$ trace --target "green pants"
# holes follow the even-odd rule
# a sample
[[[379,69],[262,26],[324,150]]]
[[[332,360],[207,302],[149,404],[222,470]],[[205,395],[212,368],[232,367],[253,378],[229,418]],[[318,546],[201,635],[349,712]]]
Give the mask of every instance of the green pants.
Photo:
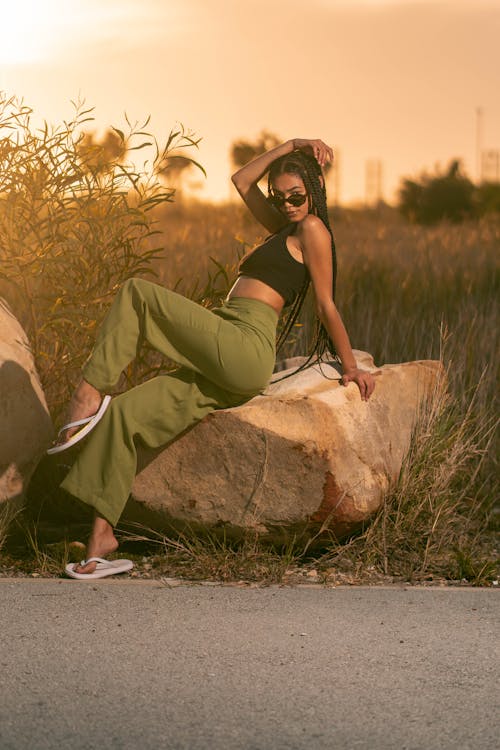
[[[136,443],[155,449],[166,445],[213,410],[239,405],[261,392],[268,383],[274,367],[277,314],[270,306],[257,300],[242,298],[229,299],[219,308],[209,310],[176,293],[142,279],[133,279],[126,282],[118,293],[100,330],[92,353],[83,369],[83,377],[103,394],[115,385],[121,373],[135,356],[144,340],[180,366],[176,371],[156,377],[113,398],[103,418],[89,435],[62,486],[67,491],[93,507],[113,525],[117,523],[129,496],[137,465]]]

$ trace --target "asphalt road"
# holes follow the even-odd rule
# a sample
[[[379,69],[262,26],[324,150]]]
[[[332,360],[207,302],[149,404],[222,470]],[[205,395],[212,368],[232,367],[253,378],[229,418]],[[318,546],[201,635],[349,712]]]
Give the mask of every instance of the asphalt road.
[[[497,589],[443,588],[296,588],[168,587],[158,582],[110,580],[98,582],[0,579],[0,750],[184,749],[189,750],[321,750],[325,749],[408,750],[497,750],[500,744],[498,634],[500,600]]]

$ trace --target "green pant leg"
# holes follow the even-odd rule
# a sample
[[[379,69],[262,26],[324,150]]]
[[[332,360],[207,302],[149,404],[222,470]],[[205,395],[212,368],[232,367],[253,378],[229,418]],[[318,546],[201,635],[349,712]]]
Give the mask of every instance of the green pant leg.
[[[252,348],[244,345],[242,331],[210,310],[162,286],[140,279],[129,279],[120,289],[99,331],[93,351],[83,370],[84,378],[102,392],[110,390],[116,384],[121,373],[136,355],[143,340],[147,340],[152,347],[181,366],[185,366],[201,374],[226,388],[242,379],[242,392],[254,390],[253,382],[248,382],[248,370],[251,363],[246,366],[243,356],[246,351],[252,357]],[[227,351],[241,352],[238,378],[231,361],[225,368],[221,354],[221,341]]]
[[[183,367],[175,372],[157,377],[114,398],[101,421],[91,434],[61,486],[67,491],[93,507],[113,525],[117,523],[127,501],[136,471],[137,461],[136,440],[150,448],[157,448],[170,442],[185,430],[192,426],[213,410],[237,405],[248,399],[223,390],[205,378]]]

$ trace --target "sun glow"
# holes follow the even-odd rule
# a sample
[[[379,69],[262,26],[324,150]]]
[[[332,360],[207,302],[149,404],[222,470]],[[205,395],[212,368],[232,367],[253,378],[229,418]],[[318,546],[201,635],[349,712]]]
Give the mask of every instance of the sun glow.
[[[60,0],[4,0],[0,3],[1,13],[0,38],[0,64],[5,65],[28,63],[42,60],[50,54],[51,46],[56,40],[57,36],[58,16],[63,4]]]
[[[167,33],[179,28],[180,19],[184,16],[183,7],[177,0],[170,0],[157,6],[158,0],[149,0],[149,9],[134,0],[50,0],[0,0],[0,66],[21,65],[51,59],[64,59],[82,45],[91,44],[104,40],[116,40],[124,36],[130,38],[130,29],[134,28],[133,37],[136,42],[141,37]]]

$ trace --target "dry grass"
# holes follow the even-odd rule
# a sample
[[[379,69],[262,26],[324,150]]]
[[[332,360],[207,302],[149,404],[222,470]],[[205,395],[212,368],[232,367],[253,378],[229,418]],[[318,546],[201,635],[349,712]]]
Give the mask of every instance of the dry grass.
[[[13,522],[20,513],[22,508],[19,502],[13,501],[7,502],[0,503],[0,556],[7,540],[9,528]]]
[[[300,552],[295,546],[293,541],[281,548],[262,547],[258,535],[250,532],[241,540],[237,542],[222,535],[208,531],[202,536],[188,529],[172,538],[136,524],[135,530],[120,531],[122,542],[146,544],[150,551],[156,547],[152,555],[144,559],[150,574],[159,577],[168,575],[190,581],[209,580],[224,582],[256,582],[262,585],[281,583],[289,570],[300,558]]]
[[[339,254],[339,286],[338,303],[355,347],[372,352],[378,364],[423,359],[442,359],[447,375],[422,414],[398,483],[364,533],[340,545],[332,540],[320,557],[309,561],[307,549],[294,549],[294,563],[345,574],[356,582],[377,576],[399,580],[464,579],[477,584],[490,583],[498,574],[498,551],[494,541],[498,525],[498,499],[497,378],[499,368],[498,255],[500,224],[493,220],[428,228],[406,224],[390,208],[377,212],[338,211],[333,219]],[[174,207],[167,233],[167,252],[158,274],[166,284],[183,277],[184,292],[194,280],[182,271],[188,266],[210,272],[210,255],[225,265],[229,279],[234,272],[241,248],[261,238],[262,232],[239,207],[194,206],[190,208]],[[300,336],[287,354],[302,353]],[[307,313],[301,335],[306,339],[309,323]],[[196,289],[204,288],[202,279]]]
[[[487,530],[495,511],[491,499],[479,477],[483,474],[498,420],[492,415],[485,421],[478,420],[475,411],[482,384],[478,384],[471,396],[465,414],[456,404],[447,387],[447,378],[443,377],[423,409],[414,431],[410,450],[405,459],[397,485],[387,496],[382,507],[366,530],[347,544],[334,544],[322,557],[323,564],[372,569],[400,580],[415,582],[436,578],[460,580],[465,577],[470,583],[483,584],[495,578],[498,561],[494,546],[487,544]]]
[[[495,438],[498,370],[498,255],[500,224],[494,220],[430,227],[408,226],[389,208],[376,212],[337,211],[333,218],[339,258],[338,303],[355,348],[372,352],[378,364],[441,357],[447,372],[448,389],[438,388],[421,417],[398,483],[364,533],[341,544],[327,539],[321,552],[312,555],[307,547],[291,542],[287,549],[263,549],[256,538],[248,538],[238,545],[223,539],[185,534],[181,537],[159,538],[143,529],[136,537],[137,550],[146,543],[146,558],[139,552],[135,558],[142,576],[173,575],[191,579],[208,578],[221,581],[242,580],[265,583],[295,580],[292,572],[326,583],[401,580],[416,582],[465,579],[477,585],[490,584],[499,573],[495,534],[498,530],[498,442]],[[154,267],[160,281],[208,304],[225,293],[235,273],[238,257],[264,234],[240,206],[179,205],[157,214],[164,235],[165,251]],[[59,571],[67,555],[66,549],[49,550],[51,560],[45,559],[39,545],[34,545],[42,574]],[[310,325],[307,313],[298,335],[286,354],[301,353]]]

